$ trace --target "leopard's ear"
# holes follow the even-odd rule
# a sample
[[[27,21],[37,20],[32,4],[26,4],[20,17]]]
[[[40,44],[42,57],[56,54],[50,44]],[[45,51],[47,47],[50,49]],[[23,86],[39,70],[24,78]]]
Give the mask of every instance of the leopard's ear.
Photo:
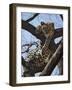
[[[41,25],[44,25],[46,23],[42,22],[41,21]]]
[[[53,28],[54,30],[54,23],[49,23],[49,26]]]

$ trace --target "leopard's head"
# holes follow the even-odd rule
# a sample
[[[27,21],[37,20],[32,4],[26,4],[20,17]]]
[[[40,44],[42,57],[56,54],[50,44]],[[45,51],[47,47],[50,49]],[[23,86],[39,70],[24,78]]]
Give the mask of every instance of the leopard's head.
[[[54,32],[54,23],[47,23],[41,22],[41,26],[40,24],[36,29],[36,33],[41,34],[43,34],[46,38],[50,36],[53,36]]]

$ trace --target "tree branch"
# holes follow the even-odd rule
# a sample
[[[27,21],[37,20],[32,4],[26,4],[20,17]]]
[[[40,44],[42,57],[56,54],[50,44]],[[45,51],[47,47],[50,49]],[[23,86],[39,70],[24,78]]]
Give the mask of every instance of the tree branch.
[[[55,29],[55,32],[53,38],[57,38],[58,37],[63,36],[63,28],[57,28],[59,29]]]
[[[29,22],[32,21],[35,17],[39,15],[39,13],[35,13],[37,14],[34,14],[34,16],[25,21]]]
[[[63,15],[61,14],[60,16],[63,22]]]
[[[26,30],[34,35],[37,35],[35,34],[35,30],[36,28],[32,25],[30,24],[26,21],[22,20],[21,25],[22,25],[21,28]]]
[[[22,20],[22,25],[21,23],[22,27],[21,25],[22,29],[24,29],[29,32],[33,35],[35,36],[42,41],[43,44],[45,41],[45,37],[41,35],[42,34],[37,35],[35,29],[36,31],[36,27],[35,27],[26,21]]]
[[[63,75],[63,56],[62,56],[58,64],[59,72],[60,75]]]
[[[42,76],[51,75],[51,74],[55,67],[58,63],[62,57],[63,55],[63,43],[60,43],[60,44],[57,49],[53,55],[50,59],[49,61],[42,72],[41,72],[40,76]]]

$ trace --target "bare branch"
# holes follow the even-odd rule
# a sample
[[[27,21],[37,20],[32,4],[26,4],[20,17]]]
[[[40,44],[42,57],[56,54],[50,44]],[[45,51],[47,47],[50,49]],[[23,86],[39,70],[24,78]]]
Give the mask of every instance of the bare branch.
[[[63,36],[63,28],[57,28],[59,29],[55,29],[55,32],[53,38],[57,38],[58,37]]]
[[[35,13],[37,14],[34,14],[34,16],[25,21],[29,22],[32,21],[35,17],[39,15],[39,13]]]
[[[61,14],[60,16],[63,22],[63,15]]]

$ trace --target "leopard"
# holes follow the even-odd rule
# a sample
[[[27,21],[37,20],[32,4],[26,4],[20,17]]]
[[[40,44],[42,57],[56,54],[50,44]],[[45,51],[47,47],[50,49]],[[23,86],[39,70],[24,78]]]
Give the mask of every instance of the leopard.
[[[54,34],[54,23],[44,23],[44,22],[41,22],[41,25],[40,25],[37,27],[36,32],[37,34],[41,34],[44,35],[46,39],[45,39],[45,42],[42,48],[42,58],[44,58],[44,61],[45,59],[48,60],[50,59],[50,57],[52,56],[53,52],[50,50],[49,46],[50,42]],[[46,59],[47,58],[47,59]]]
[[[54,23],[44,23],[44,22],[41,22],[41,25],[37,26],[35,31],[36,31],[36,34],[41,34],[44,35],[46,39],[45,39],[45,42],[44,45],[42,46],[42,48],[41,48],[42,52],[37,55],[36,55],[36,53],[34,53],[34,56],[32,58],[30,58],[29,62],[25,62],[25,60],[23,60],[23,63],[22,64],[28,68],[28,72],[26,73],[25,71],[24,74],[25,76],[28,75],[28,76],[34,76],[35,73],[37,73],[37,72],[41,72],[44,68],[52,55],[52,53],[51,50],[49,49],[49,44],[50,44],[50,42],[54,34]],[[24,59],[22,58],[22,59]],[[27,73],[29,73],[27,74]],[[25,75],[26,74],[26,75]],[[28,75],[29,74],[29,75]]]

